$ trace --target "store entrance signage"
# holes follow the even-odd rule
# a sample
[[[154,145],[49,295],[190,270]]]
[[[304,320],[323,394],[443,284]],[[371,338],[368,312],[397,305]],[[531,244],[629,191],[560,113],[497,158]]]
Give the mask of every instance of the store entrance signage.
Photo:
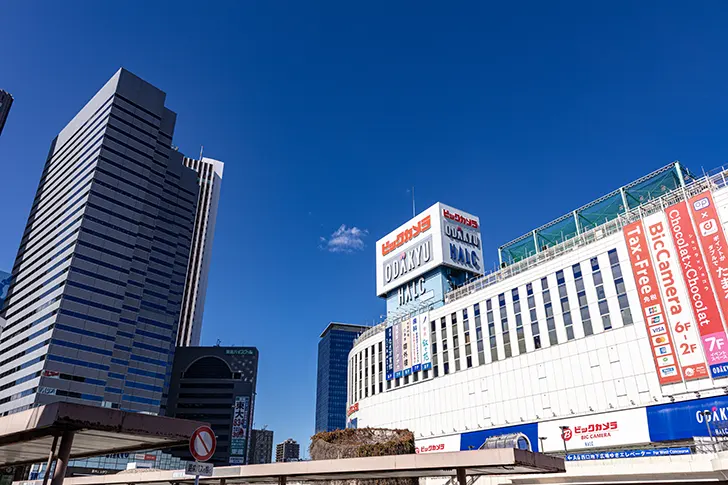
[[[728,338],[723,327],[717,301],[714,295],[713,286],[702,254],[700,250],[698,238],[693,227],[686,202],[681,202],[670,207],[665,210],[674,244],[678,253],[681,271],[688,290],[691,308],[697,323],[703,349],[711,374],[713,378],[728,376]]]
[[[660,293],[655,272],[650,256],[642,222],[639,220],[624,227],[623,231],[635,280],[646,327],[653,356],[653,360],[657,371],[659,383],[663,385],[682,381],[679,365],[676,359],[672,340],[667,328],[664,303]]]

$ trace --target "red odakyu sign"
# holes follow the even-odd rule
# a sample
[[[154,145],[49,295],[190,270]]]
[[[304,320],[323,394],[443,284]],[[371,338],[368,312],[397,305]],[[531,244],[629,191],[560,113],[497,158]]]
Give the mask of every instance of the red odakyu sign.
[[[654,363],[657,370],[659,383],[663,385],[682,381],[682,375],[674,351],[670,334],[667,330],[664,303],[661,297],[654,269],[649,252],[642,221],[637,221],[624,227],[623,231],[635,280],[641,308],[643,313],[652,351]],[[652,332],[653,327],[660,332]]]

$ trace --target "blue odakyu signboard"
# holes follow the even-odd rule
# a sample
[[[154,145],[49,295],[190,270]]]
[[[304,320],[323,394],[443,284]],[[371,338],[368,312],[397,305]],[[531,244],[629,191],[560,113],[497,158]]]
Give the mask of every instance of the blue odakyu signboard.
[[[447,286],[447,282],[445,272],[445,268],[441,267],[432,270],[419,277],[412,280],[388,293],[386,303],[388,317],[395,315],[404,315],[410,313],[419,313],[427,308],[436,308],[444,304],[444,296]]]
[[[690,447],[681,447],[679,448],[645,449],[637,450],[630,450],[610,451],[595,453],[571,453],[566,456],[566,461],[603,460],[610,459],[636,458],[647,457],[686,455],[691,454]]]
[[[708,425],[712,435],[725,435],[728,428],[728,396],[722,396],[651,406],[647,407],[647,415],[650,437],[653,442],[687,439],[698,436],[708,436]]]
[[[478,450],[483,444],[487,438],[509,434],[518,433],[525,435],[528,441],[528,450],[533,451],[539,451],[538,432],[538,423],[530,423],[528,424],[516,425],[505,427],[474,431],[461,434],[461,451]]]

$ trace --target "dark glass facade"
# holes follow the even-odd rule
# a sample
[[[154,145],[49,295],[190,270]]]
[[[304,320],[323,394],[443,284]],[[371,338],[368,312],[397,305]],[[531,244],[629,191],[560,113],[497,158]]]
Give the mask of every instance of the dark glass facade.
[[[318,350],[317,393],[316,400],[316,432],[344,429],[346,425],[347,385],[347,375],[348,355],[352,348],[355,339],[369,327],[364,326],[336,323],[331,323],[321,335]]]

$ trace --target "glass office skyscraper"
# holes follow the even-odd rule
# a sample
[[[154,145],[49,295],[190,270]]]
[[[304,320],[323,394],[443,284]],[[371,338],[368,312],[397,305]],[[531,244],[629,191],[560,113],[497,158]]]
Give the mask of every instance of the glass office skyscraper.
[[[331,322],[321,334],[318,349],[317,389],[316,402],[316,432],[342,429],[346,428],[347,384],[347,375],[348,355],[353,346],[354,340],[369,327],[350,324]]]
[[[197,173],[183,165],[183,155],[171,147],[176,114],[165,107],[165,93],[121,68],[59,134],[51,146],[12,271],[13,277],[3,311],[7,323],[0,336],[0,416],[57,400],[87,403],[113,408],[159,413],[172,362],[199,192]]]

